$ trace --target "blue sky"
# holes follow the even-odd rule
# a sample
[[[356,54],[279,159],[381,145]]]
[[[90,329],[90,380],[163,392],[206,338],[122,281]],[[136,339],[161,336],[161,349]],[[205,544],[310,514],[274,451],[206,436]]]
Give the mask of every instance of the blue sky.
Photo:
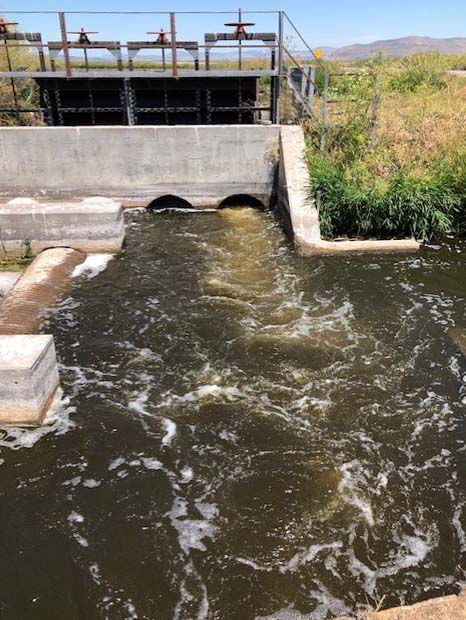
[[[422,35],[438,37],[466,36],[466,0],[321,0],[282,0],[274,5],[268,0],[243,0],[244,10],[270,10],[282,8],[287,11],[312,46],[328,45],[340,46],[352,43],[368,43],[378,39],[391,38],[410,35]],[[237,8],[240,0],[186,0],[158,2],[154,0],[0,0],[0,10],[46,10],[85,11],[135,10],[226,11]],[[166,16],[126,16],[68,15],[67,25],[69,30],[75,30],[81,26],[100,31],[98,39],[144,40],[146,31],[170,27]],[[206,16],[179,16],[177,27],[179,39],[201,39],[203,31],[224,31],[223,22],[229,19],[228,15]],[[54,16],[12,15],[7,16],[20,22],[20,29],[27,31],[42,31],[45,40],[55,40],[59,38],[58,19]],[[250,21],[256,21],[256,30],[277,30],[272,15],[248,15]]]

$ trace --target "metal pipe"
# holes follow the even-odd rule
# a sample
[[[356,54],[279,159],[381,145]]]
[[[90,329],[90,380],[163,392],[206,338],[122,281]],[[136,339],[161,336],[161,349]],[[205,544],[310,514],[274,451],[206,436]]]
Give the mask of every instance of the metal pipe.
[[[139,14],[146,15],[144,14],[153,15],[168,15],[171,13],[167,11],[67,11],[68,14],[84,15],[91,14],[104,14],[127,15]],[[208,15],[210,14],[231,15],[233,11],[176,11],[177,14],[183,14],[188,15],[193,14],[197,15],[202,14]],[[57,12],[52,10],[36,11],[28,11],[2,10],[2,14],[54,14]],[[275,10],[249,10],[243,11],[244,14],[276,14],[279,12]]]

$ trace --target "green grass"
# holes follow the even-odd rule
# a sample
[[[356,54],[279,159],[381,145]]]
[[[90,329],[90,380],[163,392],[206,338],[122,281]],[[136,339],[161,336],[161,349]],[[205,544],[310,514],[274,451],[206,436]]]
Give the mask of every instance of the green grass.
[[[329,156],[322,155],[312,149],[309,159],[312,182],[309,195],[318,198],[322,236],[327,239],[343,236],[365,238],[398,238],[413,237],[419,239],[428,239],[437,234],[452,230],[464,230],[465,187],[464,165],[466,161],[466,152],[456,168],[446,171],[439,165],[433,165],[424,178],[417,178],[411,171],[401,172],[387,178],[372,176],[362,162],[344,165],[338,163]]]
[[[26,259],[22,257],[20,258],[8,258],[4,257],[0,259],[0,272],[5,271],[21,272],[31,261],[31,258]]]

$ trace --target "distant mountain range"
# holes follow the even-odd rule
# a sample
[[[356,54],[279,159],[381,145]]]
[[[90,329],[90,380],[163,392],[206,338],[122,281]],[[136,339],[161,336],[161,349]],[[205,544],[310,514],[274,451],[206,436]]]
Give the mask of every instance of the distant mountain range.
[[[323,53],[325,59],[346,60],[366,59],[379,51],[383,51],[388,56],[406,56],[418,53],[434,51],[444,54],[466,54],[466,37],[446,38],[435,38],[420,36],[410,36],[394,39],[380,40],[367,44],[356,44],[345,46],[340,48],[327,46],[323,46],[313,49],[320,49]],[[267,47],[255,49],[248,48],[243,49],[242,56],[245,60],[252,60],[270,56],[270,51]],[[238,50],[224,50],[220,47],[211,52],[212,61],[230,60],[238,58]],[[292,49],[293,56],[304,61],[310,59],[310,53],[306,50],[300,50]],[[142,53],[136,57],[136,61],[154,61],[154,56]],[[193,60],[189,54],[180,49],[177,54],[180,61]],[[105,57],[89,53],[90,60],[105,61]],[[71,60],[76,60],[80,57],[74,54]],[[201,52],[201,61],[204,56]]]
[[[368,44],[356,44],[334,49],[326,53],[325,48],[321,48],[325,55],[329,58],[344,60],[365,59],[369,57],[380,50],[384,52],[387,56],[406,56],[414,54],[433,51],[445,54],[466,54],[466,38],[461,37],[453,38],[435,38],[419,36],[409,36],[400,38],[387,40],[381,40]]]

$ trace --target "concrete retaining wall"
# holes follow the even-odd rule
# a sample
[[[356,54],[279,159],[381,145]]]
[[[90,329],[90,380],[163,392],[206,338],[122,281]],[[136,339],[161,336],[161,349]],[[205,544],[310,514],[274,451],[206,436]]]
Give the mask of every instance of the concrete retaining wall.
[[[22,127],[0,128],[0,195],[11,197],[20,196],[78,196],[101,195],[145,202],[167,194],[177,195],[197,206],[215,206],[225,198],[236,193],[253,195],[263,201],[270,198],[278,152],[279,126],[233,126],[57,127],[38,128]]]

